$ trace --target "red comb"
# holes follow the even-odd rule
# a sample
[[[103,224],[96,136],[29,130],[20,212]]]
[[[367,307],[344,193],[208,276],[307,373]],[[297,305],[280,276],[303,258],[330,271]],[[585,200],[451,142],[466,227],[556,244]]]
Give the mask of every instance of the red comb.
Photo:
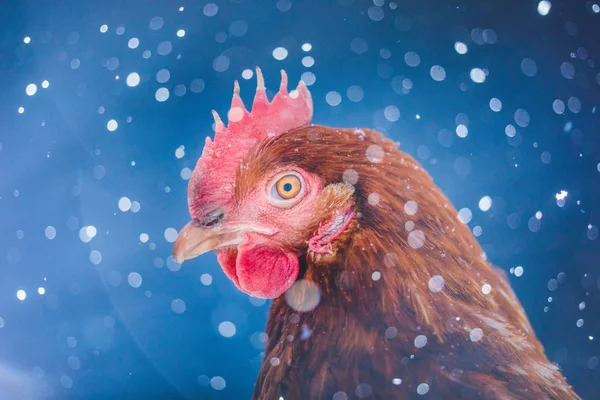
[[[287,74],[282,69],[280,89],[271,102],[268,101],[262,71],[256,67],[257,87],[251,112],[247,111],[240,96],[239,84],[235,80],[233,97],[228,115],[229,126],[225,126],[216,111],[212,111],[215,122],[215,137],[214,142],[208,137],[201,157],[198,161],[191,178],[188,190],[188,200],[190,212],[194,218],[201,218],[213,204],[226,202],[231,196],[237,168],[245,154],[261,140],[310,123],[313,111],[313,106],[310,93],[304,82],[300,81],[296,89],[288,94],[287,87]]]

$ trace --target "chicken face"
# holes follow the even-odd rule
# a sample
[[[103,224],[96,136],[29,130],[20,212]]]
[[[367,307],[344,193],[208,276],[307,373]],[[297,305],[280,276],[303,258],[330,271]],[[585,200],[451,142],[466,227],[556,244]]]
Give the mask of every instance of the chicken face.
[[[325,255],[332,253],[331,245],[348,226],[353,216],[352,187],[341,184],[335,184],[324,187],[324,183],[318,176],[298,168],[286,167],[267,171],[263,176],[253,179],[242,173],[238,176],[237,189],[230,212],[221,215],[217,221],[209,225],[190,223],[181,232],[174,249],[176,256],[182,259],[190,258],[211,250],[217,250],[219,262],[226,274],[240,290],[255,297],[276,298],[285,292],[296,280],[300,271],[299,257],[308,251]]]
[[[275,298],[282,294],[291,286],[298,276],[300,269],[298,258],[305,239],[305,232],[310,226],[322,184],[317,177],[298,169],[278,169],[267,174],[253,186],[239,192],[233,213],[224,221],[224,225],[249,225],[256,228],[252,231],[247,231],[240,234],[237,239],[237,247],[226,248],[218,252],[218,260],[226,274],[240,290],[256,297]]]

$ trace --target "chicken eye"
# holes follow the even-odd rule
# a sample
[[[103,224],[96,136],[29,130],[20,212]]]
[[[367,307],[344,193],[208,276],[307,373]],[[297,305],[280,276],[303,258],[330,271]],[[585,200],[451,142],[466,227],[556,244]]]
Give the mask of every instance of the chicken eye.
[[[288,200],[292,199],[297,196],[300,192],[302,188],[302,184],[300,179],[298,176],[290,174],[282,177],[277,181],[273,187],[272,196],[279,200]]]

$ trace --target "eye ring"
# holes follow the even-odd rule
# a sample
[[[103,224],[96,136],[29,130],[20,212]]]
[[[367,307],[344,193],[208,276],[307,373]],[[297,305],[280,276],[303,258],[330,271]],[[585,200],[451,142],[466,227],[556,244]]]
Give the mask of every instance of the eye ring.
[[[287,172],[286,173],[280,174],[270,182],[272,182],[267,192],[270,202],[275,206],[281,208],[286,208],[291,207],[299,202],[302,198],[305,191],[303,179],[297,172]]]

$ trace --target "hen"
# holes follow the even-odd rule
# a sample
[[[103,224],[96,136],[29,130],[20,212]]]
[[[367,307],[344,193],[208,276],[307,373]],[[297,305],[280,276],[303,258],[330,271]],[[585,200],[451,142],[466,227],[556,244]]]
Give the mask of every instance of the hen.
[[[415,398],[448,399],[579,399],[555,365],[549,362],[504,274],[488,263],[470,229],[458,220],[457,212],[421,166],[393,142],[371,129],[344,129],[312,125],[312,96],[302,81],[292,93],[287,93],[287,76],[282,70],[281,89],[269,103],[261,71],[257,69],[258,86],[251,113],[244,108],[236,81],[227,128],[215,112],[215,141],[208,140],[189,183],[188,202],[192,220],[180,232],[173,251],[179,263],[214,249],[224,272],[241,291],[253,296],[273,299],[266,329],[269,338],[262,367],[255,386],[253,399],[410,399]]]

